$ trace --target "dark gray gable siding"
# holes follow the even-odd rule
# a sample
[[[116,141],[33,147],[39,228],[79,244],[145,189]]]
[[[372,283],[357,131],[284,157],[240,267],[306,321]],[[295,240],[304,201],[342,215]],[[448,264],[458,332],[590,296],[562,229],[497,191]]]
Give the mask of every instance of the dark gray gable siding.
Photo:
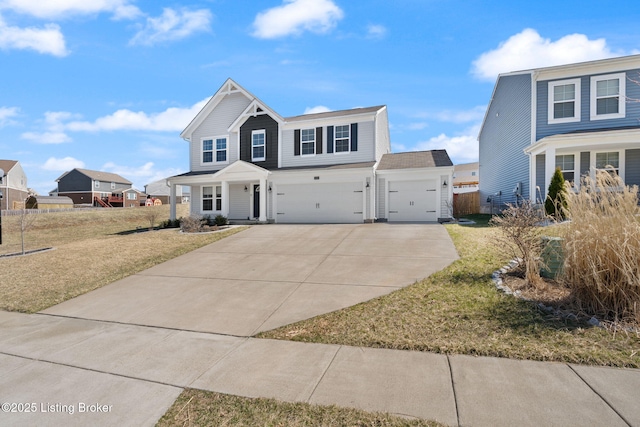
[[[503,204],[508,202],[512,203],[516,201],[513,190],[517,182],[522,182],[522,195],[525,199],[529,199],[529,158],[523,151],[531,142],[531,74],[503,76],[499,79],[495,90],[494,97],[489,106],[486,118],[479,137],[479,170],[480,202],[488,209],[487,198],[498,192],[503,193],[496,200],[496,207],[498,202]]]
[[[58,192],[83,191],[93,191],[92,185],[93,185],[91,178],[80,172],[74,169],[68,173],[59,181],[58,186]],[[98,191],[103,190],[101,187]],[[108,186],[107,189],[111,189]]]
[[[625,185],[636,185],[640,186],[640,149],[630,149],[625,151]]]
[[[278,123],[268,115],[264,114],[249,118],[240,128],[240,159],[247,162],[253,163],[266,169],[278,169]],[[262,130],[263,128],[266,132],[266,150],[265,161],[252,162],[251,147],[251,134],[253,130]]]
[[[580,77],[581,85],[581,104],[580,108],[581,114],[581,122],[548,124],[548,84],[556,80],[552,80],[538,81],[536,88],[537,92],[536,119],[536,140],[555,134],[562,134],[578,130],[583,130],[632,126],[637,126],[640,115],[640,103],[634,101],[640,99],[640,86],[628,79],[633,79],[638,80],[640,77],[640,70],[627,70],[626,91],[626,95],[629,100],[626,104],[626,117],[619,119],[590,120],[590,79],[591,75]],[[566,80],[579,77],[578,76],[559,79],[558,80]]]
[[[545,173],[546,163],[545,165],[546,158],[545,154],[536,155],[536,202],[542,202],[546,198],[545,177]]]

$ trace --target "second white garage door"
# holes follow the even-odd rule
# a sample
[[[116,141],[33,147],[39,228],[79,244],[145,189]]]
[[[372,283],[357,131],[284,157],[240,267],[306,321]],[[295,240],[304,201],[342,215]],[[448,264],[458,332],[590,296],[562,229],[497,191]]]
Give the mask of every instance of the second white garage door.
[[[421,180],[419,181],[393,181],[389,182],[388,194],[389,208],[389,221],[437,221],[437,180]]]
[[[346,182],[344,183],[336,183],[292,184],[278,185],[277,190],[276,220],[280,223],[359,223],[363,222],[363,186],[361,182]]]

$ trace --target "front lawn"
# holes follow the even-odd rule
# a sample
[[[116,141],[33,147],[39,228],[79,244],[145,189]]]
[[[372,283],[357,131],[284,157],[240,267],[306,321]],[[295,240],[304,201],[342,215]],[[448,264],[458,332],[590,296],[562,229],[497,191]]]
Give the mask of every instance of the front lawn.
[[[558,318],[541,311],[536,304],[520,300],[497,291],[491,279],[491,273],[509,261],[501,258],[493,245],[497,229],[487,226],[488,216],[475,216],[476,226],[445,225],[460,255],[459,260],[432,276],[396,292],[349,308],[313,318],[260,334],[258,337],[311,342],[460,354],[464,354],[624,367],[640,367],[640,338],[637,334],[620,332],[615,333],[583,323]]]

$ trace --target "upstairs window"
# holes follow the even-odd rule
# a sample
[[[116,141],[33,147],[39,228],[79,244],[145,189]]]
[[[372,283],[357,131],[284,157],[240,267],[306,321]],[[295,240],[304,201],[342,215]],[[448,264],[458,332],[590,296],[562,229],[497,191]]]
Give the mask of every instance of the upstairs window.
[[[226,163],[228,158],[227,150],[227,146],[228,146],[226,137],[218,137],[214,138],[208,138],[202,140],[202,164],[213,163]]]
[[[94,182],[95,188],[100,188],[100,183],[99,181],[96,181]]]
[[[252,161],[264,161],[266,157],[266,133],[264,129],[262,130],[253,130],[251,138],[252,144],[251,148],[252,152]]]
[[[576,122],[580,121],[580,79],[573,79],[561,81],[550,82],[548,88],[549,106],[548,123],[559,123]]]
[[[315,148],[316,142],[315,133],[315,129],[301,129],[301,137],[300,141],[301,145],[301,155],[315,155]]]
[[[575,179],[575,155],[556,155],[556,167],[562,171],[563,176],[565,180],[573,184]]]
[[[111,189],[115,189],[116,188],[116,184],[115,182],[111,182]]]
[[[625,96],[626,82],[624,73],[591,77],[591,92],[590,115],[591,120],[596,120],[616,118],[624,118],[626,113],[625,104]]]
[[[335,126],[335,153],[346,152],[350,151],[350,125],[342,125],[340,126]]]

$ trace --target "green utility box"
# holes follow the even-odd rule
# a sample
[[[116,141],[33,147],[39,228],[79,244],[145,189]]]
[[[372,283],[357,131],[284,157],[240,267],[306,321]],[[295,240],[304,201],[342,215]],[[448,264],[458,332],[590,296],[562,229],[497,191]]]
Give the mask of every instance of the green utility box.
[[[555,279],[561,272],[564,260],[562,247],[563,239],[559,237],[543,236],[542,239],[542,250],[541,257],[542,261],[541,274],[543,277]]]

